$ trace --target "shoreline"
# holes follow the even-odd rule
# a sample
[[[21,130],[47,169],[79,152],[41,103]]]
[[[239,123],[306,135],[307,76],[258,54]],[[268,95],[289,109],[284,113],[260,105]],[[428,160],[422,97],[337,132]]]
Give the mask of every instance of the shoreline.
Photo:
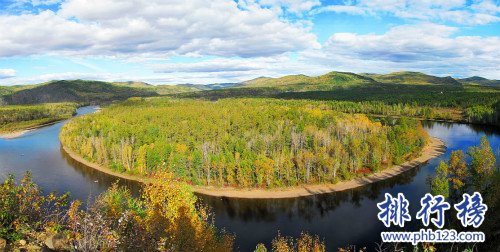
[[[255,199],[268,199],[291,198],[336,192],[352,189],[390,178],[417,167],[436,157],[440,156],[446,151],[446,147],[441,139],[430,137],[429,142],[422,150],[422,153],[417,157],[400,165],[394,165],[376,173],[363,177],[356,178],[348,181],[343,181],[333,184],[324,184],[306,185],[277,189],[256,189],[234,188],[229,187],[225,188],[210,186],[192,186],[194,193],[199,194],[216,197],[240,198]],[[61,144],[64,151],[74,160],[88,167],[118,178],[134,181],[142,183],[147,183],[149,179],[140,176],[116,172],[110,169],[88,161],[78,155]]]
[[[0,133],[0,139],[12,139],[20,137],[30,131],[29,129],[26,129],[22,130],[18,130],[10,132],[2,133]]]
[[[56,120],[51,122],[40,124],[41,125],[32,126],[22,129],[9,132],[1,133],[0,134],[0,139],[12,139],[20,137],[27,133],[31,131],[58,123],[71,118],[72,117],[64,119]]]

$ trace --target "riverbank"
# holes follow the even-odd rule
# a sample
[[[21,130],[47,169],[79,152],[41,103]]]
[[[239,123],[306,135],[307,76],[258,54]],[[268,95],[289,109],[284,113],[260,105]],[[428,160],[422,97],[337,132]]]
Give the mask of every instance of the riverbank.
[[[220,188],[214,187],[195,187],[195,192],[206,195],[218,197],[243,198],[273,199],[280,198],[291,198],[305,196],[342,191],[351,189],[390,178],[421,165],[433,158],[440,156],[446,151],[446,147],[443,141],[437,138],[432,138],[431,136],[429,143],[424,147],[420,156],[412,160],[406,162],[400,165],[394,165],[379,172],[362,177],[347,181],[343,181],[333,184],[328,184],[306,185],[288,188],[267,190],[257,189]]]
[[[294,187],[275,189],[254,189],[228,188],[201,186],[193,186],[194,192],[200,194],[218,197],[243,198],[263,199],[290,198],[342,191],[351,189],[372,183],[390,178],[421,165],[433,158],[440,156],[446,151],[446,147],[443,141],[437,138],[431,137],[428,144],[424,147],[420,156],[412,160],[406,162],[400,165],[395,165],[376,173],[371,174],[367,176],[358,178],[352,180],[339,182],[334,184],[328,184],[306,185]],[[77,154],[66,147],[62,146],[63,150],[67,153],[69,157],[82,164],[89,167],[105,173],[109,175],[124,179],[143,183],[147,183],[149,179],[139,176],[116,172],[104,167],[88,161],[84,159]]]
[[[20,130],[16,131],[3,133],[0,133],[0,139],[11,139],[19,137],[30,131],[31,130]]]
[[[26,127],[27,128],[6,132],[0,133],[0,139],[12,139],[20,137],[29,132],[33,130],[52,125],[57,123],[69,119],[67,118],[61,118],[63,119],[59,119],[52,121],[43,123],[38,125]]]

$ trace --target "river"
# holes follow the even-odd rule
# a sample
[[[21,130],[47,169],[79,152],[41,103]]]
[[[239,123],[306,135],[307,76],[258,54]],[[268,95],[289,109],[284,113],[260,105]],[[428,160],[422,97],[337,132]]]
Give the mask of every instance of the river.
[[[247,199],[234,199],[200,196],[203,201],[210,206],[215,214],[215,225],[236,235],[235,245],[242,251],[253,251],[258,241],[269,245],[279,230],[282,235],[297,236],[303,231],[320,236],[326,243],[328,251],[336,251],[338,247],[353,244],[373,248],[379,240],[380,232],[386,229],[376,217],[378,211],[376,204],[382,201],[384,193],[396,194],[400,192],[404,193],[410,203],[410,210],[413,217],[418,210],[419,200],[429,189],[425,179],[432,174],[439,161],[448,159],[451,151],[460,149],[465,151],[471,146],[478,145],[481,136],[486,135],[498,159],[500,159],[500,128],[452,123],[424,122],[424,126],[430,134],[443,140],[448,148],[445,154],[428,162],[427,164],[392,178],[355,189],[342,192],[288,199],[257,200]],[[27,171],[31,171],[35,181],[46,191],[70,192],[73,198],[85,200],[105,190],[118,179],[75,163],[62,152],[58,136],[64,121],[52,125],[31,131],[18,138],[12,139],[0,139],[0,178],[5,179],[9,173],[19,178]],[[134,193],[138,193],[140,187],[137,183],[120,180],[120,184],[128,186]],[[96,107],[82,107],[76,112],[80,115],[94,112]],[[413,221],[408,229],[412,230]]]

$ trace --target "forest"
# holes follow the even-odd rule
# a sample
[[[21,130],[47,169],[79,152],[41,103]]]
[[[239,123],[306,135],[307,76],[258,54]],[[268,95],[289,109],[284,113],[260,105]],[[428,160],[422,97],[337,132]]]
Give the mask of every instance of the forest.
[[[158,98],[137,98],[111,106],[96,114],[76,118],[65,125],[60,134],[62,144],[88,160],[117,171],[146,176],[150,176],[161,171],[171,172],[179,179],[195,185],[206,185],[271,188],[316,183],[331,183],[377,171],[393,164],[399,164],[417,155],[426,143],[428,136],[418,121],[402,117],[390,123],[370,120],[367,116],[359,114],[348,114],[336,111],[336,104],[316,101],[268,99],[223,99],[216,101]]]
[[[28,105],[18,105],[0,106],[0,132],[6,132],[18,130],[26,128],[34,127],[52,122],[70,118],[76,113],[77,103],[46,103],[48,104]]]
[[[402,115],[412,117],[416,116],[421,118],[485,124],[500,125],[500,87],[450,85],[428,84],[396,84],[372,82],[368,83],[364,80],[355,80],[342,84],[328,84],[324,82],[320,84],[299,82],[294,84],[296,80],[287,84],[275,84],[268,86],[263,84],[246,86],[235,88],[176,94],[171,96],[182,98],[199,98],[211,100],[215,100],[230,97],[263,97],[287,99],[295,99],[363,103],[364,110],[357,112],[380,114],[381,110],[373,108],[383,105],[390,107],[395,106],[409,108],[413,111],[418,110],[427,112],[423,113],[407,113],[403,110],[400,111]],[[367,104],[375,104],[368,107]]]

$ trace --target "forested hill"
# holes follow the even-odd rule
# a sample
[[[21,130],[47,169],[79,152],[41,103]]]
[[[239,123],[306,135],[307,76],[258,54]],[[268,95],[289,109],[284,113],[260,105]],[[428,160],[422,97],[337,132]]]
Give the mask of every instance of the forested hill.
[[[121,100],[137,96],[154,96],[158,94],[153,90],[142,88],[136,88],[127,86],[117,85],[105,82],[95,81],[74,80],[70,81],[62,80],[34,86],[31,88],[21,90],[5,95],[0,98],[0,104],[12,104],[16,105],[21,104],[34,104],[43,103],[66,102],[94,102],[96,103],[115,100]]]
[[[388,74],[363,74],[364,76],[369,77],[379,82],[383,83],[406,84],[430,84],[451,85],[461,85],[462,83],[455,79],[449,76],[445,77],[440,77],[429,75],[423,73],[417,72],[404,71],[402,72],[396,72]]]
[[[261,77],[238,83],[218,83],[205,85],[197,84],[153,85],[143,82],[130,81],[126,82],[110,82],[75,80],[63,80],[33,85],[0,86],[0,104],[29,104],[61,102],[106,102],[114,100],[121,100],[137,96],[142,97],[164,95],[174,95],[181,97],[216,99],[230,97],[262,97],[301,98],[327,100],[343,100],[358,101],[373,100],[397,103],[416,102],[420,104],[433,105],[437,102],[442,103],[443,98],[449,101],[450,95],[459,96],[451,102],[446,102],[445,106],[469,105],[471,96],[476,100],[480,96],[488,96],[487,101],[491,103],[490,95],[497,97],[500,80],[491,80],[476,76],[462,79],[455,79],[451,77],[439,77],[416,72],[398,72],[387,74],[359,74],[335,71],[320,76],[290,75],[277,78]],[[433,99],[428,99],[430,94]]]
[[[290,75],[278,78],[261,77],[247,81],[241,83],[241,87],[274,87],[291,91],[292,90],[327,90],[332,88],[332,86],[344,86],[358,84],[372,84],[376,81],[368,77],[352,73],[344,72],[331,72],[323,75],[312,77],[304,75]]]
[[[473,85],[492,86],[500,87],[500,80],[492,80],[477,76],[467,78],[461,79],[460,78],[460,82],[464,84]]]
[[[123,100],[132,97],[144,97],[165,95],[198,91],[221,89],[243,85],[239,83],[220,83],[204,85],[199,84],[153,85],[143,82],[127,81],[129,82],[108,82],[80,80],[61,80],[52,82],[30,85],[0,86],[0,105],[21,105],[45,103],[68,102],[93,102],[97,103],[118,100]]]

